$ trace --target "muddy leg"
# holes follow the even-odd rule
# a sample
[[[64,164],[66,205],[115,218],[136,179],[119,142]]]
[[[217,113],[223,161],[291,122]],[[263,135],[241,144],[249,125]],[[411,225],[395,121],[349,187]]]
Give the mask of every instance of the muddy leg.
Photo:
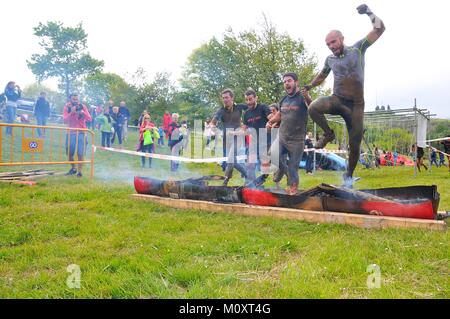
[[[349,130],[349,147],[350,151],[349,154],[349,161],[347,173],[347,177],[352,177],[360,155],[360,148],[363,135],[364,108],[364,102],[354,103],[353,111],[351,117],[351,127]]]

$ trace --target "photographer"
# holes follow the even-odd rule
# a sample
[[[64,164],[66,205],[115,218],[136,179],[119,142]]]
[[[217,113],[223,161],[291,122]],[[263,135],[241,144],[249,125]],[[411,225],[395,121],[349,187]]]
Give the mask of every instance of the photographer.
[[[7,98],[6,107],[6,123],[14,123],[15,117],[16,119],[17,101],[20,99],[22,92],[19,86],[15,84],[15,82],[14,81],[10,81],[6,86],[4,92],[5,97]],[[11,136],[12,132],[12,127],[7,127],[6,130],[6,134]]]
[[[68,128],[86,128],[86,122],[92,121],[92,118],[86,106],[82,104],[79,100],[78,94],[74,93],[70,95],[70,101],[64,106],[63,115],[64,123],[68,124]],[[66,148],[69,157],[69,161],[73,162],[74,158],[75,148],[77,148],[78,161],[84,161],[84,154],[87,141],[85,138],[85,131],[71,130],[69,134],[66,135]],[[82,165],[81,162],[78,166],[78,174],[74,164],[70,164],[72,166],[67,175],[72,175],[77,174],[77,177],[82,177]]]

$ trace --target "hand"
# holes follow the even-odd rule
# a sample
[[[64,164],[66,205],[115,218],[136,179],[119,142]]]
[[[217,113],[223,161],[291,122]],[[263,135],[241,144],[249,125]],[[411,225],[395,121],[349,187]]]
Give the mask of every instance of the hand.
[[[371,11],[367,5],[365,4],[363,4],[357,7],[357,9],[358,13],[361,14],[370,14],[371,12]]]
[[[305,97],[307,97],[309,94],[309,89],[305,88],[307,87],[302,87],[300,90],[301,94]]]

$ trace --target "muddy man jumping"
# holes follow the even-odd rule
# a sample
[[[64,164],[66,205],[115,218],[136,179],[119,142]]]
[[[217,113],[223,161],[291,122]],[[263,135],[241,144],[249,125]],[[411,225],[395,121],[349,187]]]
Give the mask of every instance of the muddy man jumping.
[[[341,32],[337,30],[330,31],[326,37],[326,44],[333,54],[327,57],[323,69],[313,80],[309,85],[305,85],[303,90],[309,91],[312,88],[319,85],[324,81],[331,71],[333,71],[334,79],[333,96],[321,97],[312,102],[309,108],[309,114],[313,121],[317,123],[323,130],[324,134],[314,147],[317,148],[324,148],[326,144],[335,138],[335,134],[328,124],[324,114],[340,115],[345,121],[349,135],[349,160],[347,172],[344,175],[344,184],[351,187],[353,180],[353,173],[359,158],[360,152],[360,146],[363,135],[364,97],[364,58],[365,52],[369,46],[373,44],[383,33],[385,30],[384,22],[371,11],[367,5],[363,4],[357,8],[358,14],[367,14],[370,18],[374,29],[363,39],[357,42],[352,46],[344,46],[344,38]]]

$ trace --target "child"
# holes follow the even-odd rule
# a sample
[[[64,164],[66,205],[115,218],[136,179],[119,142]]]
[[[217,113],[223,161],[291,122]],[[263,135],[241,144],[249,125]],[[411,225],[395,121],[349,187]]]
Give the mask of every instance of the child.
[[[104,147],[110,147],[111,137],[111,130],[113,123],[113,122],[109,114],[109,110],[108,107],[105,107],[103,113],[100,113],[95,119],[95,124],[96,122],[99,126],[100,132],[101,130],[102,138],[101,145]]]
[[[158,140],[158,145],[163,146],[164,144],[164,130],[162,126],[160,126],[158,130],[158,132],[160,136],[160,138]]]
[[[154,153],[154,142],[160,138],[159,132],[155,125],[151,122],[150,115],[146,114],[143,119],[140,129],[140,137],[139,139],[142,145],[141,152],[148,153]],[[141,156],[141,165],[143,169],[145,166],[145,156]],[[153,158],[149,157],[149,168],[151,168],[152,163],[152,159]]]

